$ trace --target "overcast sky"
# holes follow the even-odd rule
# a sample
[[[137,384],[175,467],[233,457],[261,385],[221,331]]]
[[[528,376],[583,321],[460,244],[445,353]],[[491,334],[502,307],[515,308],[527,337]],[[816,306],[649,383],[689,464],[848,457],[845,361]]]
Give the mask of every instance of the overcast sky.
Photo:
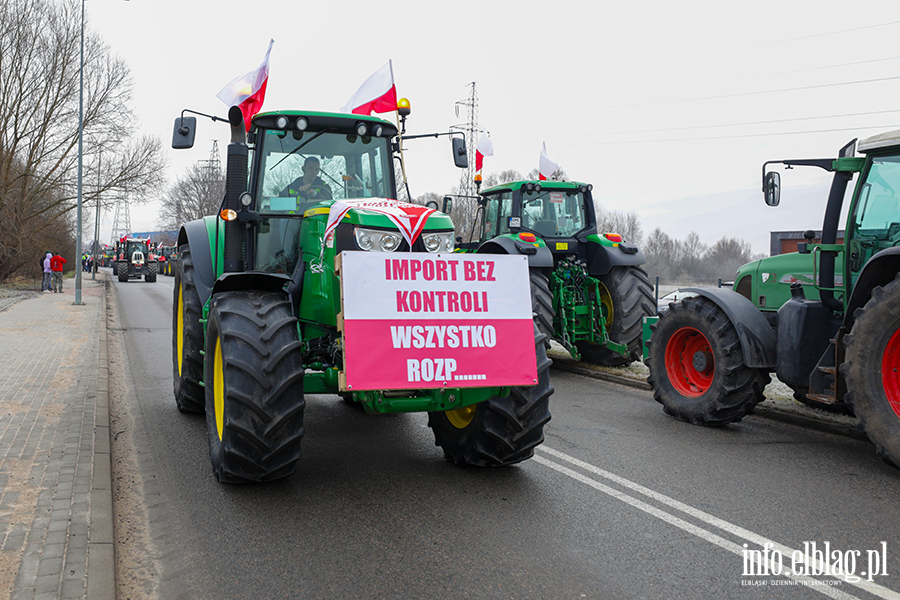
[[[831,157],[849,140],[900,127],[900,1],[860,0],[851,6],[835,0],[679,1],[482,1],[373,3],[354,0],[311,2],[279,0],[196,2],[189,0],[87,0],[87,22],[130,67],[134,78],[137,127],[162,139],[169,159],[168,178],[173,182],[192,162],[208,158],[212,140],[218,138],[224,164],[227,127],[201,119],[194,149],[170,150],[173,121],[183,107],[224,116],[228,110],[215,95],[228,81],[260,65],[270,38],[274,39],[265,109],[339,110],[367,77],[392,58],[398,95],[410,98],[409,134],[442,131],[467,119],[464,106],[456,116],[455,103],[467,99],[474,80],[478,94],[478,124],[490,133],[496,154],[485,161],[485,173],[512,168],[524,173],[537,166],[542,141],[571,179],[594,183],[594,194],[607,208],[637,212],[646,235],[657,226],[678,239],[695,229],[708,244],[727,234],[751,241],[755,252],[768,252],[769,230],[820,228],[830,174],[815,169],[795,169],[784,176],[782,207],[766,208],[761,195],[761,164],[770,159]],[[460,180],[446,138],[407,141],[405,154],[412,195],[446,192]],[[134,230],[154,229],[158,198],[131,211]],[[105,216],[100,235],[109,238],[112,214]]]

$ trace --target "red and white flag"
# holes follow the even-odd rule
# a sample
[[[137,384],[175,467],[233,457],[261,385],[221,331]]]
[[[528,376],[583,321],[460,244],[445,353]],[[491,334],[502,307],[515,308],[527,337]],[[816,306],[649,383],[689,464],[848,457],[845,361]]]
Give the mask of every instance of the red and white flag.
[[[543,144],[540,156],[539,167],[539,180],[546,180],[550,178],[554,172],[558,170],[559,168],[557,163],[553,161],[547,156],[546,143]]]
[[[490,138],[484,132],[480,138],[476,147],[476,158],[475,163],[476,172],[480,172],[482,170],[484,157],[489,156],[493,156],[494,152],[493,144]]]
[[[366,80],[350,99],[345,106],[341,108],[341,112],[364,115],[370,115],[374,113],[384,113],[397,110],[397,98],[392,69],[392,63],[389,59],[387,63]]]
[[[258,68],[235,79],[226,85],[216,96],[229,106],[238,106],[241,110],[244,117],[246,130],[249,131],[252,117],[261,110],[265,95],[269,71],[269,58],[274,40],[271,40],[263,62]]]
[[[338,200],[331,206],[324,234],[322,240],[327,240],[329,234],[336,228],[343,217],[352,209],[361,209],[386,215],[398,228],[411,248],[415,241],[424,228],[427,220],[436,210],[418,205],[392,199],[374,199],[346,200]]]

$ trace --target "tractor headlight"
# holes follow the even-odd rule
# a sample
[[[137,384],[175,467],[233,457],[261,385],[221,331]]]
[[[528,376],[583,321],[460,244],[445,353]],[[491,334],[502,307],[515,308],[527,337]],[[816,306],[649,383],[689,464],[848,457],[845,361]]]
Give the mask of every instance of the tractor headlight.
[[[423,242],[427,251],[432,253],[443,252],[453,253],[454,247],[454,232],[443,232],[441,233],[423,234]]]
[[[399,247],[402,241],[401,234],[387,231],[367,229],[358,227],[354,231],[357,244],[361,250],[368,251],[376,251],[393,252]]]

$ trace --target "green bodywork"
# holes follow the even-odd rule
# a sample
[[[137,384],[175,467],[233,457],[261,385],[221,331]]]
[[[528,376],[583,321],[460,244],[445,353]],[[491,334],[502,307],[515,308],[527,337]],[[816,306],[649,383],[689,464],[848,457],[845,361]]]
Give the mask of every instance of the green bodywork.
[[[259,221],[255,227],[253,271],[290,276],[295,271],[297,259],[304,263],[302,292],[296,314],[299,337],[305,348],[304,356],[314,355],[309,349],[322,340],[339,338],[337,322],[341,307],[341,285],[335,267],[337,233],[333,232],[326,244],[325,234],[330,208],[336,200],[371,197],[363,192],[381,197],[396,197],[393,175],[393,157],[386,140],[358,138],[348,133],[360,119],[374,125],[395,126],[378,118],[332,113],[302,113],[287,111],[276,114],[328,118],[330,125],[326,132],[306,131],[299,138],[282,131],[257,127],[257,123],[272,121],[274,112],[255,116],[251,136],[257,143],[250,147],[249,192],[255,195]],[[339,368],[315,358],[304,362],[304,392],[311,394],[342,394],[360,403],[368,413],[439,411],[462,408],[496,396],[509,396],[510,387],[458,388],[348,392],[339,391]],[[317,156],[334,198],[310,203],[304,199],[287,197],[282,191],[300,169],[306,149],[310,156]],[[386,215],[352,208],[343,218],[338,229],[348,224],[351,231],[358,227],[377,232],[392,232],[399,235],[399,230]],[[215,215],[203,218],[216,279],[224,274],[224,221]],[[452,236],[454,226],[449,215],[437,212],[429,217],[419,239],[438,233]],[[360,189],[355,195],[347,183],[350,172],[361,174]],[[212,297],[203,306],[204,336]]]

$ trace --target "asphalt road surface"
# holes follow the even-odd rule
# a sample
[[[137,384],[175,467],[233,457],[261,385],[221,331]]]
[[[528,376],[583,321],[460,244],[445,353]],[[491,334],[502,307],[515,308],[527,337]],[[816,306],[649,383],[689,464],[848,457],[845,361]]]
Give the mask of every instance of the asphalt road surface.
[[[109,327],[120,350],[114,354],[114,450],[120,598],[262,599],[287,598],[614,598],[900,598],[900,472],[881,463],[868,443],[754,417],[719,430],[691,426],[666,417],[649,393],[554,370],[551,421],[545,430],[546,440],[532,460],[504,469],[458,468],[443,459],[422,414],[373,416],[347,406],[336,396],[308,396],[303,454],[296,475],[271,485],[229,486],[215,482],[209,463],[204,416],[179,414],[172,395],[171,328],[172,278],[161,276],[157,283],[111,281]]]

